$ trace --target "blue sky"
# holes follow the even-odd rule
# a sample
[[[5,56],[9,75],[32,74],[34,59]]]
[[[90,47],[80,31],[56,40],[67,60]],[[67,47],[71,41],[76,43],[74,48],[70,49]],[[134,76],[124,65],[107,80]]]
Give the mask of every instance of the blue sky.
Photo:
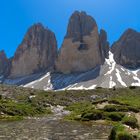
[[[59,48],[61,46],[64,36],[65,35],[69,17],[75,10],[86,11],[90,15],[94,17],[98,25],[99,29],[104,28],[108,34],[108,38],[111,43],[118,39],[123,32],[128,28],[133,28],[140,32],[140,0],[2,0],[0,4],[0,18],[1,16],[0,23],[0,50],[4,49],[9,57],[13,55],[16,49],[21,42],[27,30],[32,24],[40,22],[55,32],[57,39]]]

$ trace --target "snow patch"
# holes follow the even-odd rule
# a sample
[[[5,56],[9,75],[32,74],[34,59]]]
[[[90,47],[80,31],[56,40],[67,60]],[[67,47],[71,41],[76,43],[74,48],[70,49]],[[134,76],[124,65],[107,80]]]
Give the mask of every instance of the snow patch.
[[[129,72],[126,73],[129,75],[131,75],[131,73]]]
[[[38,80],[36,80],[34,81],[29,83],[23,86],[24,87],[31,87],[31,85],[33,89],[33,86],[32,85],[36,83],[37,83]]]
[[[140,86],[140,83],[132,83],[131,86]]]
[[[38,80],[39,82],[50,76],[50,72],[47,73],[47,74]]]
[[[140,86],[140,79],[138,77],[134,76],[133,75],[134,80],[139,81],[135,83],[132,83],[132,86]]]
[[[98,86],[97,85],[93,85],[88,88],[89,89],[94,89]]]
[[[117,85],[116,84],[114,81],[111,80],[113,79],[111,75],[110,77],[109,88],[112,88]]]
[[[137,76],[137,74],[140,70],[132,70],[131,72],[135,75]]]
[[[54,89],[53,88],[53,86],[50,79],[49,78],[47,86],[44,86],[44,90],[46,91]]]
[[[116,70],[116,75],[118,80],[122,86],[127,87],[127,86],[123,80],[122,79],[121,74],[120,76],[120,72],[117,68]]]
[[[110,69],[105,75],[109,75],[114,71],[116,63],[114,59],[114,57],[113,53],[109,51],[109,59],[105,59],[106,62],[109,66],[109,70]]]
[[[49,71],[46,75],[37,80],[31,82],[23,86],[24,87],[31,87],[35,84],[39,82],[40,82],[46,78],[50,76],[50,72]]]
[[[53,90],[53,86],[51,85],[49,86],[44,86],[44,91],[46,91]]]
[[[138,70],[128,70],[128,72],[130,72],[134,75],[133,78],[133,79],[137,81],[137,82],[131,84],[131,86],[140,86],[140,78],[138,78],[138,73],[140,70],[140,69],[136,69]]]
[[[71,85],[63,89],[64,90],[91,90],[96,88],[97,86],[98,85],[93,85],[89,87],[84,87],[84,85],[78,86],[77,87],[78,83],[77,83],[73,85]]]
[[[121,70],[125,72],[125,71],[122,67]]]

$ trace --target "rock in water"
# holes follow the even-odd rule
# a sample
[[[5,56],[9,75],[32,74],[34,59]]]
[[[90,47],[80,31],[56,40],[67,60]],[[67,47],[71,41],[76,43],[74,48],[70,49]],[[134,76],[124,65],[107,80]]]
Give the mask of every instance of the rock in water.
[[[32,26],[27,32],[21,44],[17,49],[13,59],[12,62],[12,66],[10,74],[10,77],[21,77],[29,75],[37,72],[41,72],[54,67],[55,60],[57,56],[57,42],[54,33],[48,29],[43,27],[44,26],[39,23]]]
[[[9,74],[10,66],[10,61],[7,57],[4,51],[0,51],[0,77],[2,75],[3,76],[7,76]]]
[[[99,39],[98,28],[96,22],[92,17],[88,15],[84,12],[79,12],[77,11],[73,13],[69,21],[67,32],[66,37],[65,35],[64,41],[61,48],[58,56],[58,60],[56,62],[56,67],[57,71],[64,73],[81,72],[83,72],[92,69],[101,64],[102,64],[102,60],[101,55],[99,44]]]
[[[128,30],[124,32],[124,33],[117,42],[114,43],[112,47],[112,51],[114,54],[114,58],[117,63],[125,67],[130,68],[135,68],[133,69],[140,67],[140,33],[132,29],[128,29]]]

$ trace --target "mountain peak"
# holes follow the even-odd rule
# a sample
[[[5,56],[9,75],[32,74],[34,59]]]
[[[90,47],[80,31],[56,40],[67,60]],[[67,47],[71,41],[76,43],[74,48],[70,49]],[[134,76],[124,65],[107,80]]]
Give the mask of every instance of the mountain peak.
[[[46,28],[40,23],[36,23],[38,24],[35,24],[29,28],[22,42],[17,49],[13,59],[12,60],[12,67],[10,77],[21,77],[29,75],[34,73],[46,71],[46,70],[51,68],[54,66],[54,62],[56,58],[57,54],[57,42],[55,36],[53,32],[47,28]]]
[[[39,22],[40,23],[36,23],[31,26],[28,30],[28,32],[31,30],[37,30],[35,31],[43,30],[47,30],[51,32],[52,32],[49,28],[44,26],[43,24]]]
[[[129,28],[125,31],[126,34],[137,33],[138,33],[135,29]]]
[[[86,15],[88,14],[84,11],[79,11],[77,10],[73,12],[72,16],[77,15]]]
[[[69,22],[66,36],[65,37],[65,38],[69,38],[73,37],[73,40],[76,41],[84,35],[89,35],[94,29],[95,28],[97,27],[96,21],[90,16],[85,13],[87,12],[81,11],[83,12],[75,11],[71,16],[69,20]]]
[[[10,63],[6,55],[4,50],[1,50],[0,53],[0,75],[6,76],[8,73],[9,75]]]
[[[3,50],[1,50],[0,53],[0,57],[4,57],[2,56],[6,57],[5,51]]]
[[[135,68],[133,69],[140,67],[140,53],[139,55],[140,49],[140,33],[136,31],[133,29],[127,29],[123,34],[118,41],[113,44],[112,49],[112,50],[114,54],[115,59],[117,63],[122,65],[128,68]]]
[[[99,37],[98,28],[95,20],[84,12],[82,12],[77,11],[73,13],[69,20],[67,32],[65,37],[59,54],[57,64],[56,62],[56,67],[59,72],[65,73],[80,72],[87,71],[93,68],[94,68],[102,63],[102,57],[101,55],[102,51],[100,47],[99,41]]]

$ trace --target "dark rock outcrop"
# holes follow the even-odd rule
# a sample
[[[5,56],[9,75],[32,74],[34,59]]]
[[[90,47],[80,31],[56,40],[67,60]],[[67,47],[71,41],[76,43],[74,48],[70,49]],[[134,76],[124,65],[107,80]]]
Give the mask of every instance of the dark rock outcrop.
[[[114,43],[112,47],[112,51],[114,54],[114,58],[117,63],[125,67],[130,68],[135,68],[133,69],[140,67],[140,33],[132,29],[128,29],[128,30],[124,32],[124,33],[117,42]]]
[[[2,51],[4,50],[0,51],[0,77],[2,75],[3,76],[7,76],[9,74],[10,66],[10,61],[7,57],[4,51]]]
[[[58,59],[56,63],[56,67],[57,71],[64,73],[82,72],[87,71],[94,68],[99,65],[102,64],[101,51],[99,45],[100,45],[99,40],[100,40],[99,37],[98,28],[96,22],[92,17],[88,15],[84,12],[79,12],[77,11],[73,13],[69,21],[67,32],[58,56]],[[104,39],[105,38],[101,37],[102,42],[101,45],[104,46]]]
[[[101,28],[99,37],[100,47],[102,59],[102,62],[106,61],[105,60],[105,58],[109,58],[109,49],[110,51],[109,43],[107,38],[107,34],[105,30],[102,29]]]
[[[73,40],[73,42],[80,41],[82,41],[84,36],[89,36],[94,29],[96,27],[97,27],[96,21],[90,16],[85,13],[87,12],[79,12],[77,11],[73,13],[69,21],[67,32],[65,38],[65,39],[70,38],[74,39]]]
[[[57,56],[57,44],[55,36],[53,32],[48,29],[43,27],[43,25],[39,24],[35,24],[28,30],[22,42],[17,49],[12,61],[12,66],[10,74],[10,77],[21,77],[29,75],[35,73],[47,70],[48,69],[50,69],[54,67],[55,60]]]

